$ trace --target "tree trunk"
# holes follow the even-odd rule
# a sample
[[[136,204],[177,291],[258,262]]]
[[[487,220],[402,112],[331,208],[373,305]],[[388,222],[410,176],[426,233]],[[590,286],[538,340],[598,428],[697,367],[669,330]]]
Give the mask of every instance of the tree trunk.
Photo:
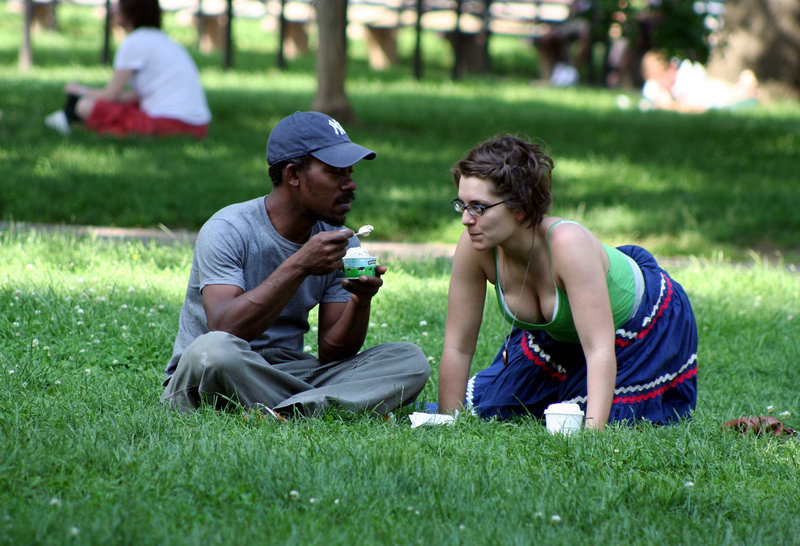
[[[751,69],[761,82],[776,83],[800,93],[800,3],[796,0],[726,0],[722,33],[709,61],[709,73],[729,81],[736,81],[740,72],[745,69]]]
[[[33,62],[33,55],[31,41],[31,27],[33,23],[33,0],[25,0],[24,5],[24,16],[22,41],[20,47],[18,59],[18,68],[22,71],[26,71],[32,68]]]
[[[323,112],[343,123],[356,123],[356,116],[345,93],[346,66],[347,62],[346,42],[347,0],[319,0],[314,3],[316,8],[319,39],[317,50],[317,92],[312,102],[312,110]]]

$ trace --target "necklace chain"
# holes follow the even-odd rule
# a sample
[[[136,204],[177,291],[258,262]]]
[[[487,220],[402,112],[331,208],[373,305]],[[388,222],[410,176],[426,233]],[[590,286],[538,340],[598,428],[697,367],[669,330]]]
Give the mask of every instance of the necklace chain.
[[[535,241],[535,234],[534,232],[530,250],[528,262],[525,269],[515,312],[507,335],[502,353],[503,363],[506,367],[508,363],[508,348],[510,341],[510,337],[517,320],[518,313],[522,303],[521,299],[524,292],[527,277],[534,253]],[[507,259],[504,252],[503,263],[503,285],[502,289],[504,294],[506,293],[505,286],[507,279]]]

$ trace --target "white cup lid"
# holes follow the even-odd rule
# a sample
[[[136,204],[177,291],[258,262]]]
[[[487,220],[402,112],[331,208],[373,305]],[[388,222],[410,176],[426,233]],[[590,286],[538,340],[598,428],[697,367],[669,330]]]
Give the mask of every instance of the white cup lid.
[[[583,411],[579,408],[581,407],[576,403],[555,403],[548,406],[544,413],[547,414],[564,414],[583,415]]]

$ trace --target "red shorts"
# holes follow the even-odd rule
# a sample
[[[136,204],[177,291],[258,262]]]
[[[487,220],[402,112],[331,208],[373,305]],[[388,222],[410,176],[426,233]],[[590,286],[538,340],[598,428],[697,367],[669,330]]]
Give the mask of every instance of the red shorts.
[[[167,118],[152,118],[141,110],[136,102],[119,103],[97,100],[86,123],[87,127],[99,133],[109,133],[117,136],[136,135],[166,136],[184,134],[203,139],[207,134],[208,125],[192,125],[178,120]]]

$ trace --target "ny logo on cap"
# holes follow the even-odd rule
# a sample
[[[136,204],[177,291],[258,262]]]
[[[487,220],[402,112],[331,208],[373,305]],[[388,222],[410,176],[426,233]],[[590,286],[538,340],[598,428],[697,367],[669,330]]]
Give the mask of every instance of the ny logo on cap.
[[[338,135],[346,135],[346,133],[342,126],[337,121],[333,119],[329,119],[328,124],[333,128],[334,132]]]

